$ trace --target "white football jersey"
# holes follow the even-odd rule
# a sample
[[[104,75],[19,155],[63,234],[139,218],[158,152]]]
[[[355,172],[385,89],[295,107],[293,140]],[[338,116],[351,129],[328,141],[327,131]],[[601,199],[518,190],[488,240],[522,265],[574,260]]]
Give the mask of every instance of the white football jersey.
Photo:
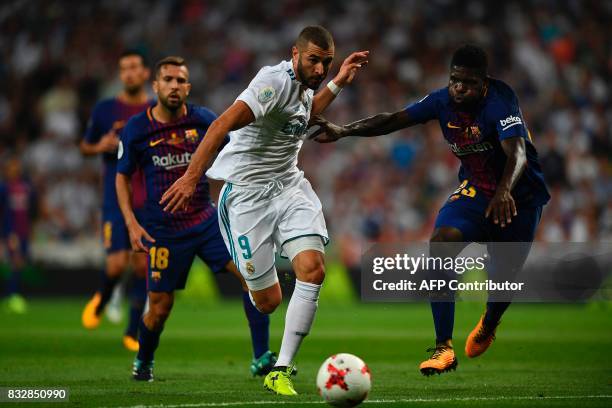
[[[230,141],[222,150],[207,173],[208,177],[240,185],[266,184],[272,180],[288,182],[300,174],[297,164],[299,151],[306,133],[312,107],[314,91],[301,85],[296,78],[291,61],[284,61],[277,65],[263,67],[237,99],[247,104],[254,114],[255,121],[240,129],[230,133]]]

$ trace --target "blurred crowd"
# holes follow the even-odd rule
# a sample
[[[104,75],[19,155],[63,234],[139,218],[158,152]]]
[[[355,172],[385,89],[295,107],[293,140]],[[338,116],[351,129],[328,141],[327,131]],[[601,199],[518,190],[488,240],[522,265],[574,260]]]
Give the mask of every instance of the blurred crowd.
[[[39,206],[34,228],[35,242],[81,242],[85,239],[99,239],[99,207],[101,200],[101,161],[84,158],[77,149],[92,108],[98,99],[116,94],[121,88],[117,76],[117,58],[126,47],[144,51],[150,62],[167,55],[181,55],[187,59],[193,87],[191,102],[204,104],[219,113],[229,106],[261,66],[275,64],[290,57],[291,44],[304,25],[321,24],[331,31],[336,41],[336,67],[352,50],[371,50],[370,64],[325,114],[332,122],[345,123],[383,111],[394,111],[447,84],[449,59],[454,49],[467,41],[483,45],[490,55],[490,74],[509,83],[519,96],[522,111],[533,136],[552,196],[544,212],[537,239],[549,241],[612,240],[611,160],[612,152],[612,1],[514,1],[502,2],[433,0],[423,1],[230,0],[218,1],[190,0],[180,1],[110,0],[89,2],[16,0],[0,5],[0,131],[0,157],[18,156],[37,195]],[[346,139],[326,146],[306,141],[301,156],[301,165],[322,200],[331,236],[338,253],[347,264],[355,264],[368,243],[425,240],[429,237],[438,208],[457,185],[457,161],[443,139],[436,122],[383,137],[368,139]]]

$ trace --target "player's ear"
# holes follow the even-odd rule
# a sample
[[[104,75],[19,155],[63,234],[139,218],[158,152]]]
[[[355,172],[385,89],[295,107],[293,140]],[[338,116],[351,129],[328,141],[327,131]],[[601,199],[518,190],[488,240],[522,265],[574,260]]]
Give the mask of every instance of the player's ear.
[[[299,56],[299,51],[297,47],[297,46],[294,45],[292,48],[292,59],[294,63],[297,63]]]
[[[144,71],[145,82],[146,80],[147,82],[150,78],[150,74],[151,72],[149,68],[145,68]]]
[[[157,80],[155,79],[152,83],[152,87],[155,94],[158,95],[159,89],[159,85]]]
[[[191,90],[191,83],[189,82],[185,85],[187,85],[186,95],[190,95],[189,94]]]

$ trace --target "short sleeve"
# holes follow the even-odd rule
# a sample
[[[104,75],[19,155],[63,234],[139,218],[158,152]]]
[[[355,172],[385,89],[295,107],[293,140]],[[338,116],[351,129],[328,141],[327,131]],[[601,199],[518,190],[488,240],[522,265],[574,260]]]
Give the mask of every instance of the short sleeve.
[[[277,106],[284,88],[286,80],[284,76],[282,76],[280,72],[262,68],[244,91],[239,95],[237,99],[246,103],[253,113],[256,120],[267,115]]]
[[[499,140],[502,140],[514,137],[522,137],[528,140],[528,133],[517,99],[504,104],[500,103],[492,108],[493,112],[492,113],[498,134]]]
[[[117,154],[117,172],[126,175],[132,175],[137,167],[137,153],[135,149],[134,143],[136,127],[133,119],[130,119],[122,131]]]
[[[94,108],[87,124],[84,140],[88,143],[93,144],[98,142],[101,138],[104,132],[102,122],[102,104],[97,104]]]
[[[404,109],[408,114],[409,118],[416,123],[424,123],[430,120],[437,118],[437,107],[435,101],[436,99],[434,94],[429,94],[420,100],[409,105]]]
[[[216,113],[209,109],[203,107],[199,107],[200,112],[200,116],[203,118],[205,126],[208,128],[218,117]],[[229,143],[230,139],[229,135],[225,135],[225,136],[221,144],[217,150],[217,154]]]

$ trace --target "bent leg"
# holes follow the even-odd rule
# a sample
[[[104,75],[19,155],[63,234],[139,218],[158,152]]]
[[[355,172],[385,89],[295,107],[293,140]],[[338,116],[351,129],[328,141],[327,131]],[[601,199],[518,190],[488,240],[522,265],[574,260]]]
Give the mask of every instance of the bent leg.
[[[291,246],[286,244],[284,248],[290,258],[296,275],[296,281],[294,291],[288,306],[285,321],[285,327],[279,356],[276,366],[281,367],[290,366],[304,338],[310,331],[318,306],[319,293],[325,276],[323,244],[319,236],[312,236],[299,238],[291,242]],[[296,250],[302,250],[296,254]]]

